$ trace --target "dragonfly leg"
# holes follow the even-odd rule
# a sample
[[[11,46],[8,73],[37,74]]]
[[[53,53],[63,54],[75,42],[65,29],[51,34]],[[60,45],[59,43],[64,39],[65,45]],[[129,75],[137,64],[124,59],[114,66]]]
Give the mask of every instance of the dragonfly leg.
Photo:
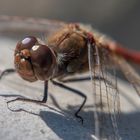
[[[45,81],[44,84],[44,95],[42,101],[44,103],[48,102],[47,101],[48,95],[48,81]]]
[[[18,101],[17,100],[30,102],[39,103],[46,103],[47,102],[48,90],[48,81],[45,81],[44,84],[44,95],[42,100],[41,101],[30,99],[29,99],[22,97],[22,96],[15,99],[7,102],[8,105],[10,102]],[[0,73],[0,79],[2,79],[2,77],[8,74],[14,73],[16,70],[12,68],[8,68],[10,69],[6,69]],[[9,95],[5,96],[7,95],[1,95],[6,97],[19,96],[17,95]]]
[[[0,73],[0,79],[2,79],[2,77],[8,74],[14,73],[16,70],[12,68],[8,68],[10,69],[6,69]]]
[[[31,102],[37,102],[46,103],[47,102],[48,88],[48,81],[45,81],[44,84],[44,95],[42,101],[32,100],[33,99],[20,98],[21,97],[14,99],[14,101],[19,100],[25,101],[25,100],[29,102],[33,101]],[[12,68],[8,68],[10,69],[6,69],[0,73],[0,79],[2,79],[2,77],[8,74],[10,74],[16,72],[16,70]],[[13,102],[11,101],[13,100],[9,101],[9,102]]]
[[[82,97],[83,99],[84,97],[84,99],[78,110],[75,112],[75,117],[79,119],[80,119],[80,120],[83,125],[83,119],[79,114],[79,113],[85,104],[87,99],[87,96],[85,95],[81,92],[75,89],[69,87],[63,84],[53,80],[50,81],[55,85],[68,90],[71,91],[76,94]]]
[[[83,77],[73,78],[64,79],[60,79],[60,82],[68,83],[73,82],[79,82],[91,80],[91,79],[88,75],[87,77]],[[94,78],[93,76],[93,80],[106,80],[102,77],[95,76]],[[59,80],[59,79],[58,78],[58,80]]]
[[[30,102],[38,104],[42,105],[40,104],[45,103],[47,102],[48,92],[48,81],[45,81],[44,84],[44,95],[42,100],[41,101],[39,100],[30,99],[26,98],[19,97],[15,99],[11,100],[7,102],[8,109],[11,109],[9,110],[16,112],[23,111],[27,112],[26,111],[22,109],[16,110],[11,110],[13,109],[9,108],[9,105],[8,107],[9,103],[17,101]]]

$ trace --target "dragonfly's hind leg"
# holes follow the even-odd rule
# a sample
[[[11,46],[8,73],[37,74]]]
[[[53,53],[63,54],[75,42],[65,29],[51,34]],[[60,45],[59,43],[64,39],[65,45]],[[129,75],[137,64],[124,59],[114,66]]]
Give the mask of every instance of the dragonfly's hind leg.
[[[8,68],[10,69],[5,69],[4,71],[0,72],[0,78],[1,80],[3,76],[14,73],[15,71],[16,73],[16,70],[12,68]]]
[[[82,97],[83,98],[85,99],[83,101],[79,108],[75,113],[76,118],[79,118],[82,124],[83,124],[83,119],[79,114],[79,113],[85,104],[87,99],[87,96],[85,95],[81,92],[75,89],[69,87],[63,84],[53,80],[50,81],[55,85],[68,90],[71,91],[76,94]]]

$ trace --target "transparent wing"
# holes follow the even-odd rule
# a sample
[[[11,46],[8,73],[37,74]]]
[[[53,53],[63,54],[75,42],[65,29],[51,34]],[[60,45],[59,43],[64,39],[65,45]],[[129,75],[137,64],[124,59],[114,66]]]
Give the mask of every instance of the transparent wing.
[[[100,139],[116,140],[120,139],[119,132],[118,134],[117,117],[119,116],[117,116],[120,110],[120,104],[119,95],[117,87],[117,80],[115,71],[112,67],[112,70],[108,65],[107,67],[105,63],[107,62],[111,64],[113,62],[109,62],[109,59],[106,50],[99,50],[97,46],[95,45],[91,45],[89,42],[88,49],[88,55],[90,75],[92,83],[93,91],[93,96],[95,108],[94,109],[95,129],[95,135]],[[110,76],[108,73],[109,70],[111,69],[113,76]],[[98,77],[98,80],[95,80],[94,77]]]
[[[7,33],[11,32],[15,34],[16,33],[23,32],[27,32],[27,33],[31,32],[38,33],[38,32],[43,33],[48,36],[48,35],[52,34],[52,33],[66,25],[66,23],[59,21],[45,19],[39,18],[34,19],[36,18],[25,17],[9,16],[0,16],[0,33]]]
[[[139,96],[140,96],[140,77],[138,73],[134,70],[128,62],[124,59],[122,57],[114,56],[113,58],[114,62],[118,65],[120,69],[124,74],[127,80],[132,84],[136,91]]]

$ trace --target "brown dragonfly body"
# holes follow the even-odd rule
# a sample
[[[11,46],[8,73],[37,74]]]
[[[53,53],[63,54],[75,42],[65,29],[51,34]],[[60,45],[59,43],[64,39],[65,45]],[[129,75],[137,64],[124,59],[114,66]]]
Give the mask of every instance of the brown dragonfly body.
[[[119,64],[124,62],[124,58],[135,63],[140,63],[140,57],[139,53],[129,51],[121,47],[121,45],[101,34],[94,30],[94,34],[88,32],[83,26],[83,29],[80,25],[74,24],[68,24],[53,34],[48,38],[47,42],[42,42],[41,40],[34,37],[27,37],[18,43],[15,52],[15,62],[16,70],[20,75],[24,79],[32,82],[37,80],[41,80],[46,81],[50,79],[57,78],[61,79],[61,77],[76,73],[81,73],[89,70],[88,49],[88,44],[92,45],[93,52],[93,56],[94,70],[98,66],[97,61],[100,61],[100,66],[114,67],[119,66],[124,73],[129,73],[126,75],[131,74],[134,80],[130,79],[131,83],[139,85],[138,77],[134,76],[135,75],[130,72],[122,69],[128,65]],[[136,88],[139,95],[139,87],[137,86]],[[99,56],[100,60],[97,60]],[[96,49],[97,46],[98,52]]]

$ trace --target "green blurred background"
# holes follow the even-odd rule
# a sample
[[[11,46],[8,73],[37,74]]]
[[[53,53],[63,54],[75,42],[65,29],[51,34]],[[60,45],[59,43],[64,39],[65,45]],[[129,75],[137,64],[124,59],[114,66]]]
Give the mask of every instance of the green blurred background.
[[[0,0],[0,14],[5,15],[11,15],[39,17],[44,17],[50,19],[55,19],[62,20],[70,22],[79,22],[88,23],[102,32],[107,34],[116,40],[128,47],[131,48],[135,49],[140,50],[139,46],[140,44],[139,39],[140,41],[139,33],[140,35],[140,0],[27,0]]]

